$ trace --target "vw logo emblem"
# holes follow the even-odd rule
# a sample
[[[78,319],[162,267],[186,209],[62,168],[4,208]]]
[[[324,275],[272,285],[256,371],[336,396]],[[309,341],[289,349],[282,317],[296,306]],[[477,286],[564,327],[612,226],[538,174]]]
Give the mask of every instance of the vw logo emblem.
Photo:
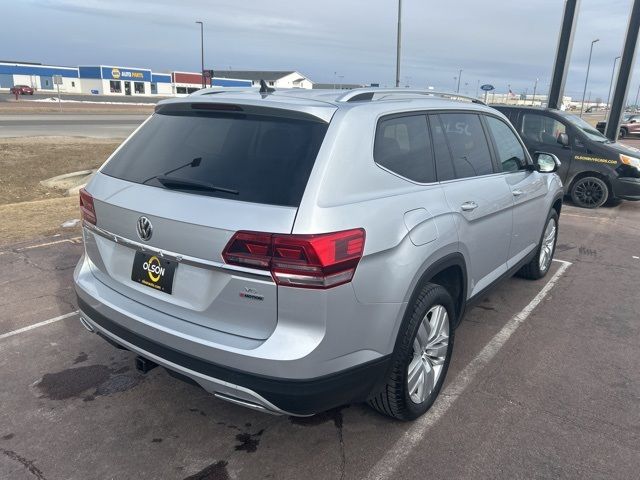
[[[144,216],[142,216],[138,219],[136,227],[137,233],[140,239],[144,241],[148,241],[152,237],[153,229],[152,225],[149,219]]]

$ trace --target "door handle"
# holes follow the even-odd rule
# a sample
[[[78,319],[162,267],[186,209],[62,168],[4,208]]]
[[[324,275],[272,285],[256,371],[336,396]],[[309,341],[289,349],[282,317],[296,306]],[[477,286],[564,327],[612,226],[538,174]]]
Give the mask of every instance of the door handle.
[[[467,201],[461,205],[461,210],[464,211],[472,211],[478,208],[478,204],[476,202],[472,201]]]
[[[524,193],[520,190],[513,190],[512,193],[515,197],[517,197],[523,194]]]

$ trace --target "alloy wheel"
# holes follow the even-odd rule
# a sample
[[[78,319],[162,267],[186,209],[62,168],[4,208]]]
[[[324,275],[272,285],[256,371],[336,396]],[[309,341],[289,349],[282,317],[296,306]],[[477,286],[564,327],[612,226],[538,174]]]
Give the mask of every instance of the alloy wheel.
[[[575,187],[575,196],[582,205],[589,206],[593,206],[597,205],[602,201],[605,194],[601,184],[589,178],[580,181]]]
[[[443,305],[435,305],[429,309],[422,320],[413,343],[413,356],[407,368],[407,380],[408,390],[411,400],[418,404],[424,402],[435,387],[442,373],[447,354],[449,342],[449,319],[447,311]]]
[[[551,262],[556,240],[557,225],[554,218],[551,218],[547,224],[540,249],[539,260],[539,268],[541,272],[546,272]]]

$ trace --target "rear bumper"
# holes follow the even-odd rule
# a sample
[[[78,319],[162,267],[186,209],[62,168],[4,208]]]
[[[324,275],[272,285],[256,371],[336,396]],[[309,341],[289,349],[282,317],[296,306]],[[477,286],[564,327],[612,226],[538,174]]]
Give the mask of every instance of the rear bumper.
[[[193,380],[206,390],[225,400],[251,408],[277,414],[284,414],[300,416],[310,415],[349,403],[364,401],[381,380],[385,378],[391,357],[387,356],[334,374],[307,380],[277,378],[251,374],[215,364],[168,347],[137,334],[112,321],[78,296],[78,305],[82,315],[82,320],[94,331],[107,339],[159,364]]]
[[[386,326],[393,326],[388,320],[398,306],[389,304],[363,305],[356,303],[350,285],[333,288],[331,301],[323,295],[315,299],[316,303],[300,303],[300,296],[318,292],[300,292],[292,297],[297,307],[285,309],[274,333],[265,341],[243,338],[189,322],[137,302],[102,283],[93,275],[91,261],[84,255],[74,273],[75,288],[85,325],[103,337],[197,383],[206,390],[224,399],[255,409],[281,414],[308,415],[347,403],[365,400],[374,388],[385,379],[390,355],[365,347],[371,344],[370,338],[381,340],[391,338]],[[376,324],[385,325],[385,331],[372,329]],[[340,296],[348,297],[351,303],[340,301]],[[369,315],[362,314],[353,308],[364,309]],[[286,295],[282,294],[281,303],[286,306]],[[319,314],[324,323],[316,321]]]
[[[640,178],[624,177],[619,177],[613,181],[613,188],[615,196],[618,198],[626,200],[631,200],[635,201],[640,200]]]

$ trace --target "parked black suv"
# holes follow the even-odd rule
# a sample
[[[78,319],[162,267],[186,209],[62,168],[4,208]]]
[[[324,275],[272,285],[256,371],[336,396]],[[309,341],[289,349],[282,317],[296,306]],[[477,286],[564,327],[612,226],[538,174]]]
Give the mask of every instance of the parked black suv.
[[[558,171],[564,185],[565,193],[570,195],[576,205],[586,208],[596,208],[614,199],[640,200],[640,150],[610,141],[596,129],[576,115],[554,109],[533,107],[513,106],[495,106],[495,108],[506,115],[520,134],[530,152],[541,151],[553,153],[563,162]]]

